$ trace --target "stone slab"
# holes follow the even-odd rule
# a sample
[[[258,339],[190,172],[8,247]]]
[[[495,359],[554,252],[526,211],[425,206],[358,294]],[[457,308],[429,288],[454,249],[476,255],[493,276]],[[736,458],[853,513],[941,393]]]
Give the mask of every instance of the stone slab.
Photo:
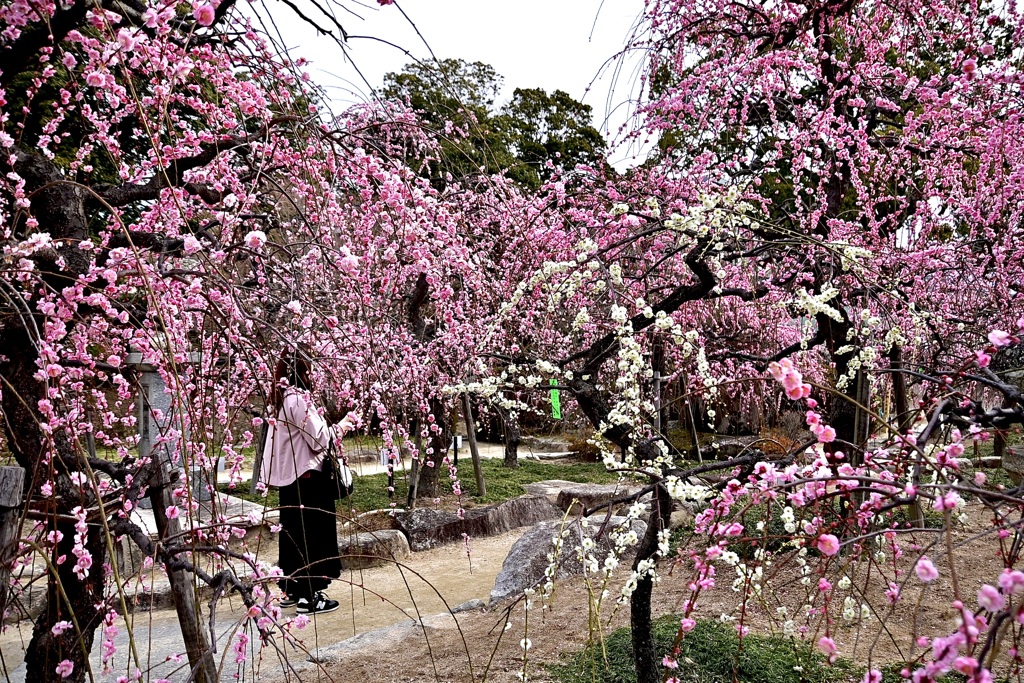
[[[377,531],[352,534],[341,532],[338,537],[340,559],[343,569],[360,569],[401,562],[409,558],[411,554],[410,546],[405,534],[398,530],[387,529]]]
[[[627,532],[626,525],[630,521],[624,517],[611,517],[605,526],[606,517],[600,514],[587,519],[585,527],[579,519],[568,523],[557,521],[540,522],[524,534],[511,548],[496,579],[490,595],[491,604],[519,596],[527,589],[545,582],[545,572],[550,565],[555,564],[555,579],[582,574],[584,567],[576,549],[583,544],[584,537],[594,540],[594,548],[589,551],[602,565],[612,546],[610,530],[621,529]],[[646,531],[647,523],[641,520],[633,520],[628,528],[640,539]],[[558,555],[554,557],[554,540],[562,531],[567,532],[563,537],[563,547]],[[634,544],[618,559],[625,562],[636,553]]]
[[[496,535],[523,526],[529,526],[544,520],[560,518],[564,513],[542,496],[527,495],[484,508],[466,510],[462,517],[453,513],[426,508],[397,513],[395,517],[396,525],[408,538],[411,549],[416,552],[463,540],[464,536],[477,537]]]

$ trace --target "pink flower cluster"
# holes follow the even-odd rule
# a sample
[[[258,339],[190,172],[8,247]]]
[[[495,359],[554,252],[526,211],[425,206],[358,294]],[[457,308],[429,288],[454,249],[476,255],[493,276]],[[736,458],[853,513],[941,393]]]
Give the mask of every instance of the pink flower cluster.
[[[795,368],[791,360],[787,358],[780,361],[769,364],[769,371],[773,378],[780,382],[783,386],[787,395],[791,399],[796,400],[809,397],[811,389],[810,385],[803,382],[802,374]]]

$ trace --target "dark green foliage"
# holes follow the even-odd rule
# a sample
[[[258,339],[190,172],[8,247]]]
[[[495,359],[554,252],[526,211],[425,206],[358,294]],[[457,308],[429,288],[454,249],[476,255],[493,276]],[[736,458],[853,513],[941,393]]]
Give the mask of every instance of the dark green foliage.
[[[575,100],[564,91],[558,90],[549,95],[543,89],[515,89],[511,101],[502,108],[497,119],[505,133],[512,154],[519,164],[509,170],[511,177],[528,187],[535,188],[551,177],[551,170],[546,167],[550,161],[557,170],[571,170],[580,164],[596,168],[605,165],[605,145],[603,137],[591,124],[592,108]]]
[[[437,159],[406,159],[408,163],[439,187],[446,186],[449,176],[457,180],[481,174],[507,173],[511,178],[529,189],[537,189],[552,173],[547,164],[558,170],[571,170],[579,163],[601,168],[605,163],[605,145],[602,135],[591,126],[592,109],[560,90],[550,95],[541,89],[516,89],[510,102],[499,109],[494,105],[502,87],[502,78],[490,65],[458,59],[447,59],[434,62],[421,62],[407,65],[402,72],[386,74],[381,96],[385,99],[406,103],[419,114],[425,125],[441,135],[440,153]]]
[[[848,661],[840,660],[830,667],[822,654],[797,640],[776,636],[748,636],[740,641],[733,626],[710,620],[700,620],[693,631],[685,635],[676,658],[680,666],[674,673],[681,683],[729,683],[736,681],[763,683],[826,683],[858,680],[862,673]],[[581,652],[568,658],[561,664],[550,667],[550,674],[561,683],[632,683],[637,680],[633,666],[629,629],[621,628],[605,638],[603,655],[600,644],[590,645]],[[677,634],[679,616],[668,616],[654,621],[654,636],[659,658],[669,653]]]

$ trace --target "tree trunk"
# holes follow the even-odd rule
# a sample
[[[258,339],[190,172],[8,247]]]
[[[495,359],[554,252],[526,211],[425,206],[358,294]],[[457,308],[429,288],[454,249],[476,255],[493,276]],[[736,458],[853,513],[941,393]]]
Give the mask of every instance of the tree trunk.
[[[518,468],[518,449],[521,442],[521,433],[518,418],[518,414],[513,410],[498,407],[497,411],[503,423],[504,441],[504,467],[513,469]]]
[[[5,384],[0,394],[7,442],[18,464],[27,471],[26,501],[33,499],[43,482],[52,481],[54,491],[46,531],[60,531],[63,535],[50,559],[54,563],[62,554],[65,558],[47,578],[47,605],[35,622],[32,639],[26,651],[27,682],[75,683],[86,680],[88,655],[93,643],[95,631],[106,614],[95,606],[104,602],[104,566],[107,561],[107,544],[101,526],[89,523],[83,545],[94,561],[87,577],[81,580],[72,572],[76,563],[74,523],[65,520],[75,506],[91,507],[95,502],[89,489],[72,483],[68,471],[87,469],[80,462],[81,450],[57,432],[46,442],[40,425],[47,420],[35,410],[40,400],[46,398],[46,386],[34,377],[39,368],[36,330],[43,329],[43,320],[23,321],[23,325],[4,327],[0,333],[0,348],[7,357],[0,365]],[[25,194],[32,196],[31,215],[38,223],[37,231],[51,234],[56,258],[39,261],[40,280],[59,291],[89,269],[88,256],[75,245],[89,236],[85,204],[89,194],[85,189],[68,182],[53,162],[40,155],[15,149],[13,169],[25,180]],[[51,629],[58,621],[71,620],[72,614],[80,632],[73,628],[55,636]],[[55,671],[58,664],[66,658],[75,666],[72,675],[63,677]]]
[[[448,421],[449,412],[446,406],[440,399],[432,398],[428,403],[430,415],[434,418],[432,424],[437,426],[437,430],[431,430],[427,440],[427,452],[421,454],[420,465],[417,476],[416,491],[416,499],[431,498],[437,498],[440,493],[439,480],[444,458],[454,431],[449,428]]]
[[[75,533],[74,523],[62,522],[47,525],[47,531],[57,530],[64,536],[50,560],[53,564],[61,554],[67,558],[57,566],[57,575],[48,574],[45,608],[34,624],[33,635],[25,654],[26,670],[26,683],[84,683],[88,678],[88,656],[92,649],[96,630],[103,622],[106,611],[95,606],[104,602],[103,567],[107,560],[106,540],[103,528],[94,524],[88,526],[85,547],[92,555],[93,563],[88,576],[82,581],[73,573],[76,557],[72,554]],[[72,621],[72,614],[81,633],[72,628],[56,636],[51,629],[58,621]],[[57,673],[57,666],[64,660],[70,661],[74,667],[70,676],[65,678]]]
[[[638,582],[630,602],[630,622],[633,653],[638,683],[659,683],[661,679],[659,663],[656,654],[653,632],[652,601],[654,583],[651,575],[644,575]],[[654,558],[658,545],[658,533],[669,526],[671,511],[671,500],[666,489],[660,485],[656,487],[646,533],[640,544],[633,565],[634,572],[642,561]]]

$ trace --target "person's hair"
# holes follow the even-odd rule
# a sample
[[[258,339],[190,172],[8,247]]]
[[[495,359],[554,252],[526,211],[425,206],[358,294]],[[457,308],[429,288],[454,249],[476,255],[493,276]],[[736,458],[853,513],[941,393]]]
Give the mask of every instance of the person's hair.
[[[300,349],[288,349],[280,358],[275,368],[269,399],[269,404],[274,414],[279,411],[283,403],[285,392],[288,387],[295,387],[307,391],[311,391],[313,387],[312,380],[312,367],[308,355]]]

